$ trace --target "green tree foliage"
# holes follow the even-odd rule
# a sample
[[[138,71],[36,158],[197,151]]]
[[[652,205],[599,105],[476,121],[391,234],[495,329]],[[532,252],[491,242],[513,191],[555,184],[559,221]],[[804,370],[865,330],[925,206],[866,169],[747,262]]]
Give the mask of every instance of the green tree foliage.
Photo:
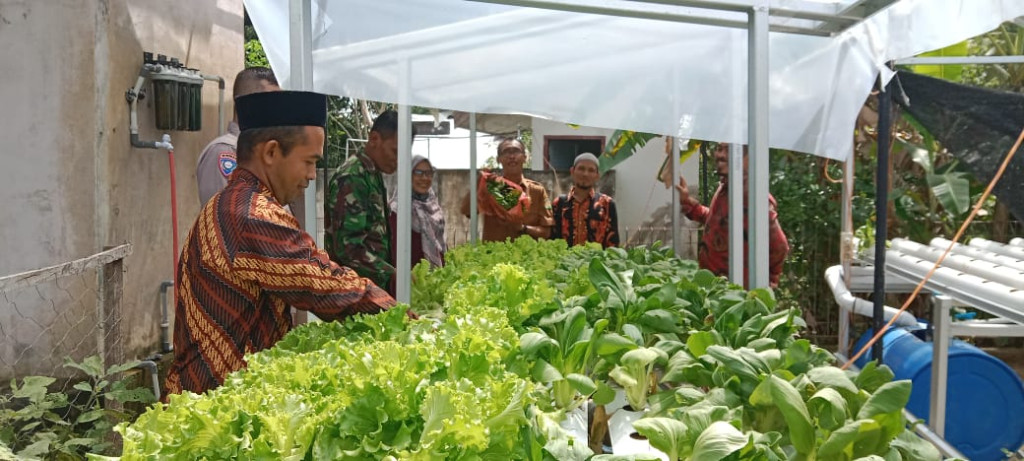
[[[373,119],[382,112],[394,106],[389,104],[376,102],[355,100],[347,97],[329,96],[328,103],[327,145],[324,158],[319,162],[318,167],[331,169],[339,167],[346,157],[346,150],[351,154],[362,150],[363,142],[348,143],[348,139],[359,140],[367,139]],[[252,26],[245,26],[244,35],[245,67],[271,67],[258,35]]]
[[[974,38],[967,41],[969,55],[986,56],[1015,56],[1024,55],[1024,27],[1016,23],[1006,22],[991,32]],[[963,81],[974,85],[1017,92],[1024,92],[1024,64],[981,65],[964,66]]]
[[[245,68],[256,67],[270,67],[270,65],[262,45],[258,38],[254,28],[251,26],[245,26],[244,33],[244,41],[245,63]]]

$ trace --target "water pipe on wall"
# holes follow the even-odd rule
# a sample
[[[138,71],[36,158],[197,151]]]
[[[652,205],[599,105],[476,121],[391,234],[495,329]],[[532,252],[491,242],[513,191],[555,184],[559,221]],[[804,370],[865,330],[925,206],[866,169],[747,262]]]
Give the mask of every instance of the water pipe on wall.
[[[218,105],[218,133],[223,135],[227,130],[225,124],[224,99],[225,89],[225,81],[223,77],[215,75],[210,75],[202,74],[202,79],[209,81],[214,81],[218,82],[218,90],[219,94]]]
[[[173,348],[170,341],[167,290],[177,286],[177,273],[179,244],[177,220],[176,191],[176,172],[173,148],[169,134],[163,134],[161,141],[144,141],[139,138],[137,103],[143,96],[142,89],[147,80],[153,80],[158,110],[166,109],[166,104],[177,105],[176,110],[187,111],[187,116],[178,119],[178,123],[168,128],[193,131],[200,129],[201,111],[201,81],[214,81],[218,83],[218,134],[226,132],[224,104],[225,81],[221,76],[201,74],[195,69],[186,68],[179,64],[178,60],[160,55],[154,60],[152,53],[145,52],[143,56],[144,62],[134,86],[126,92],[126,99],[130,108],[130,120],[129,133],[131,146],[138,148],[166,149],[168,153],[171,198],[173,281],[161,282],[161,351],[170,352]],[[165,83],[169,81],[178,88],[177,94],[161,94],[156,87],[158,81]],[[160,126],[162,115],[167,122],[167,114],[161,112],[157,117],[157,125]]]
[[[159,374],[156,362],[152,358],[150,359],[140,361],[136,366],[136,368],[141,368],[147,370],[151,380],[151,384],[154,395],[158,400],[161,396],[161,393],[159,385]],[[159,355],[155,358],[159,361]]]
[[[170,337],[168,307],[168,289],[174,288],[174,280],[164,280],[160,285],[161,317],[160,323],[161,333],[161,353],[167,353],[173,351],[173,346],[171,343]]]
[[[126,94],[126,98],[129,104],[130,110],[130,121],[129,130],[130,142],[133,147],[154,149],[165,148],[161,141],[140,141],[139,134],[137,110],[137,102],[141,97],[141,89],[147,79],[148,71],[144,68],[138,77],[135,85]],[[169,135],[165,135],[164,134],[169,144]]]

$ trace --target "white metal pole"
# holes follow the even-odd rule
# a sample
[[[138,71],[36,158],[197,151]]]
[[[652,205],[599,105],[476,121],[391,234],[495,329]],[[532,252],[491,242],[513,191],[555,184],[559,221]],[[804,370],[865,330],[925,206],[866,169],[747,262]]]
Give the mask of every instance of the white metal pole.
[[[1016,64],[1024,63],[1024,55],[1018,55],[1014,56],[974,56],[952,57],[914,57],[895,60],[895,65],[961,65],[965,64],[972,65],[995,64]]]
[[[679,204],[679,192],[677,188],[671,186],[671,199],[672,207],[671,224],[672,246],[675,256],[680,256],[680,238],[681,208]],[[671,136],[666,140],[669,144],[669,156],[671,181],[676,184],[679,180],[678,163],[679,165],[679,144],[676,137]]]
[[[397,195],[396,274],[396,301],[409,304],[411,296],[411,212],[412,205],[411,156],[412,130],[410,106],[409,106],[411,87],[411,70],[408,58],[403,58],[399,63],[399,105],[398,144]]]
[[[769,10],[767,0],[758,0],[749,14],[748,51],[749,131],[749,196],[748,200],[749,266],[749,289],[769,286],[768,254],[769,250],[768,227],[769,161],[769,95],[768,91],[769,65]]]
[[[854,185],[854,159],[855,155],[851,153],[844,165],[843,187],[842,192],[841,233],[841,244],[840,255],[845,286],[850,286],[852,278],[852,259],[854,255],[853,240],[852,198]],[[850,313],[840,311],[838,333],[838,352],[845,356],[849,355],[848,347],[849,341]]]
[[[295,90],[311,91],[313,87],[312,42],[312,15],[311,0],[289,0],[289,20],[290,64],[289,87]],[[292,210],[297,216],[304,230],[309,233],[318,247],[323,248],[323,238],[317,227],[316,197],[317,183],[313,178],[305,190],[302,203],[302,210]],[[305,311],[297,310],[293,312],[293,324],[301,324],[317,317]]]
[[[728,177],[732,186],[727,189],[728,217],[728,240],[729,244],[728,271],[728,278],[735,284],[744,285],[746,266],[744,262],[746,257],[745,234],[744,230],[746,223],[742,182],[743,174],[743,143],[734,143],[728,146]],[[745,108],[743,103],[748,99],[738,84],[732,87],[733,113],[739,114],[743,112]],[[730,59],[732,75],[741,75],[741,69],[746,69],[750,60],[738,55]],[[732,126],[732,138],[737,139],[746,138],[738,123]]]
[[[931,381],[931,389],[929,415],[929,426],[934,433],[944,438],[947,392],[948,364],[949,345],[952,339],[950,335],[950,309],[954,301],[949,296],[939,295],[934,298],[933,305],[933,357]]]
[[[731,281],[739,285],[744,285],[744,274],[746,269],[744,265],[745,253],[745,247],[744,226],[746,218],[744,211],[743,182],[743,144],[730,144],[729,152],[728,171],[729,182],[728,195],[729,210],[728,212],[729,252],[728,274]]]
[[[289,86],[293,90],[309,91],[313,89],[311,0],[289,0],[290,67]],[[318,238],[316,214],[316,181],[314,178],[305,190],[301,220],[304,229],[315,238],[318,246],[323,247],[322,238]]]
[[[470,192],[470,225],[469,234],[471,243],[476,244],[478,240],[478,214],[477,179],[477,120],[475,111],[469,114],[470,142],[470,160],[469,177],[468,181]]]

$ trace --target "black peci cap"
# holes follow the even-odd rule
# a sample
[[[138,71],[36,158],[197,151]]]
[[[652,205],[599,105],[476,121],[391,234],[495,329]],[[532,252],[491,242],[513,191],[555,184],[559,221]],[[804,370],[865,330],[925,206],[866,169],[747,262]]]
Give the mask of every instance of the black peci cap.
[[[327,96],[319,93],[299,91],[275,91],[249,94],[235,99],[235,106],[238,116],[239,127],[241,131],[258,128],[289,126],[316,126],[325,127],[327,116]]]

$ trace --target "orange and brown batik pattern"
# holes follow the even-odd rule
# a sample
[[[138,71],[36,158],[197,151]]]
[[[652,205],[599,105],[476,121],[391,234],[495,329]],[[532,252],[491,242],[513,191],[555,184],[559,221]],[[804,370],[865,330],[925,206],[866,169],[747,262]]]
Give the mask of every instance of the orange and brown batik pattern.
[[[298,222],[273,197],[269,189],[247,170],[239,169],[234,173],[225,189],[205,204],[185,243],[178,268],[179,285],[175,291],[174,359],[166,384],[168,394],[186,390],[199,393],[219,386],[230,372],[246,367],[244,355],[270,347],[286,334],[292,326],[290,306],[309,311],[326,320],[340,319],[356,313],[376,313],[396,303],[386,292],[351,270],[333,263],[306,232],[299,229]]]
[[[605,248],[619,245],[619,238],[616,205],[610,196],[591,190],[589,194],[585,200],[577,200],[574,195],[575,188],[572,188],[569,194],[559,196],[552,202],[553,214],[555,222],[552,231],[552,238],[564,238],[570,246],[593,242],[599,243]]]

